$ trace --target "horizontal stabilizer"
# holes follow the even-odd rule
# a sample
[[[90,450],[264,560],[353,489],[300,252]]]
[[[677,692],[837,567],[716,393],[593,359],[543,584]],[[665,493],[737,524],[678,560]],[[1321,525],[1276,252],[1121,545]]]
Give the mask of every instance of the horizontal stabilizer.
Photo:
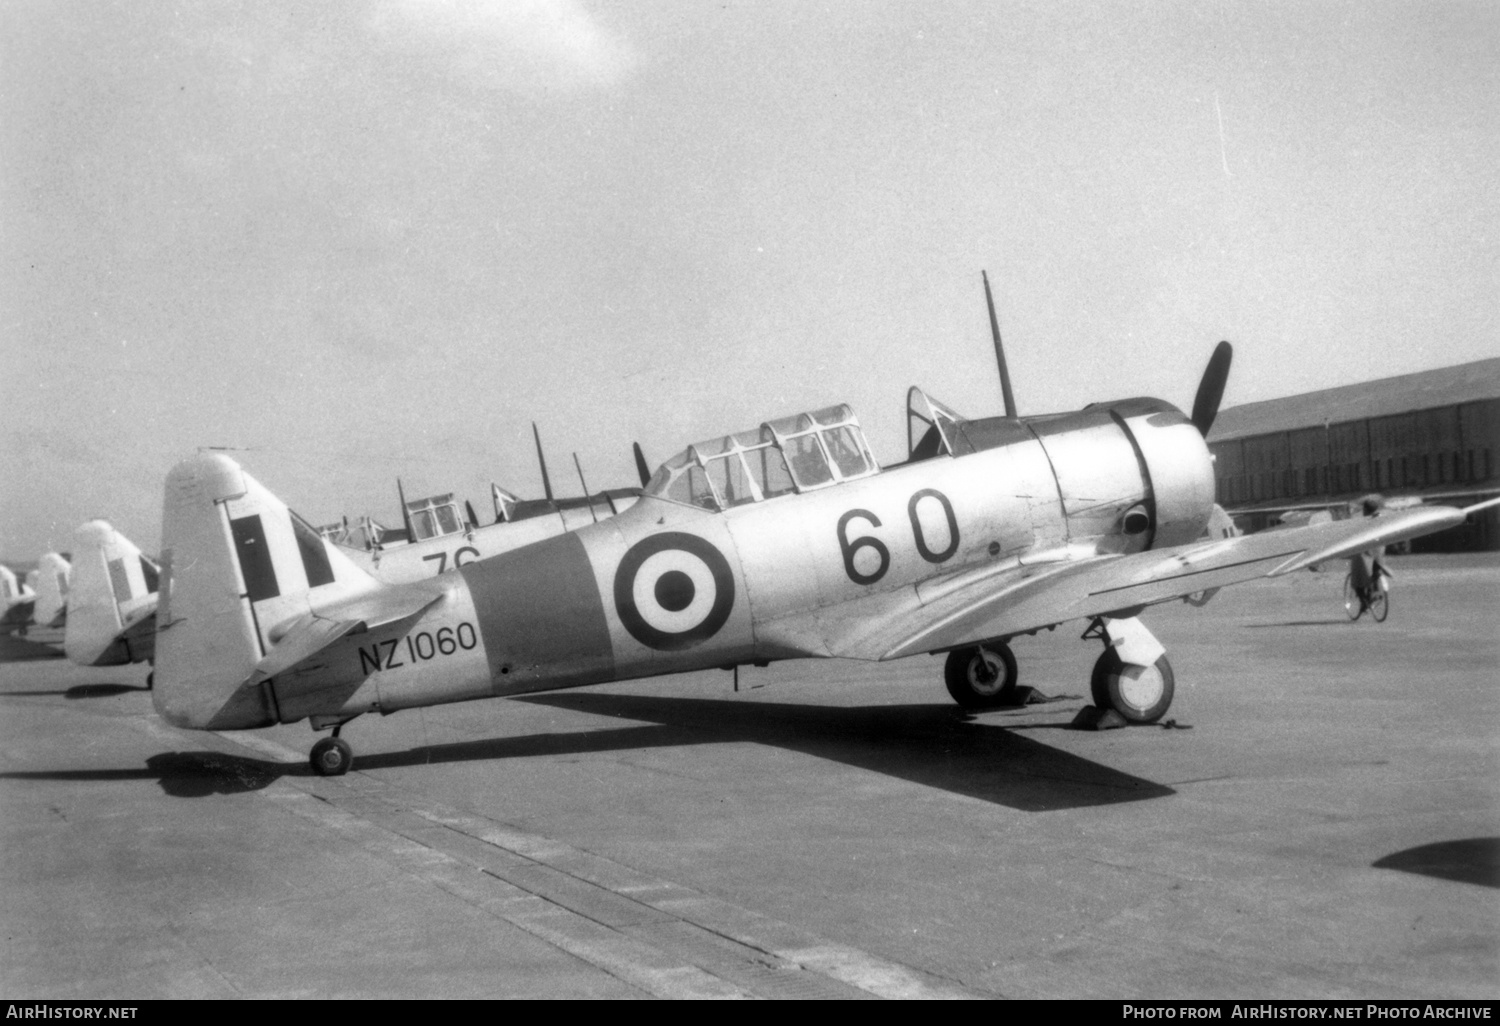
[[[274,646],[255,666],[247,683],[253,684],[283,674],[316,655],[330,644],[349,634],[358,633],[417,616],[442,600],[446,595],[410,594],[403,590],[382,592],[365,596],[322,614],[308,613],[285,626],[273,629]]]
[[[359,629],[362,625],[359,620],[331,620],[309,614],[294,624],[277,645],[255,665],[249,680],[249,684],[255,684],[283,673],[311,657],[336,640]]]

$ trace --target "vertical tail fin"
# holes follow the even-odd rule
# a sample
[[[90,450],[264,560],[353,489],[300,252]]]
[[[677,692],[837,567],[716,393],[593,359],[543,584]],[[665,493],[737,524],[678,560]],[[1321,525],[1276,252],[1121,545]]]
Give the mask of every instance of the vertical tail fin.
[[[31,620],[35,595],[33,590],[20,582],[14,572],[5,566],[0,566],[0,619],[8,629],[14,626],[23,626]]]
[[[250,680],[254,667],[280,637],[279,629],[310,612],[314,600],[341,598],[375,586],[375,581],[227,456],[209,453],[179,463],[169,472],[165,485],[162,555],[165,591],[157,640],[154,703],[159,714],[176,725],[200,729],[246,728],[273,724],[280,719],[270,687]]]
[[[106,521],[97,520],[83,524],[75,534],[75,561],[70,581],[68,620],[64,636],[64,651],[70,660],[81,665],[118,665],[152,658],[153,623],[157,600],[158,568],[139,549]]]
[[[71,564],[57,552],[47,552],[40,557],[38,563],[34,620],[40,627],[57,627],[65,614],[71,579]]]

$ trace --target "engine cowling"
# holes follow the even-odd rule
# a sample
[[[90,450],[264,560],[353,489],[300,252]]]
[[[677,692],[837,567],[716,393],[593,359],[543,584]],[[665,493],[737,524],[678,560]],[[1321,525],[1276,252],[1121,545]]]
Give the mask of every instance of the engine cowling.
[[[1212,457],[1202,435],[1187,416],[1170,404],[1160,400],[1145,398],[1110,404],[1109,410],[1128,433],[1142,461],[1154,507],[1151,549],[1187,543],[1203,536],[1216,499]]]
[[[1202,435],[1179,409],[1161,400],[1142,398],[1092,406],[1077,413],[1026,420],[1043,445],[1055,475],[1071,541],[1095,540],[1104,551],[1131,552],[1180,544],[1203,536],[1215,500],[1212,460]]]

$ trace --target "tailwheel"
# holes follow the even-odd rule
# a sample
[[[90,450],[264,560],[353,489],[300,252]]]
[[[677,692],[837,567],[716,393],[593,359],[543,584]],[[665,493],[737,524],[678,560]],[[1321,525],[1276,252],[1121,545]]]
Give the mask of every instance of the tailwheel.
[[[982,645],[962,648],[950,652],[945,665],[944,676],[946,687],[953,699],[962,707],[968,709],[983,709],[1012,704],[1016,693],[1017,667],[1015,658],[1008,645],[1003,642],[988,642]]]
[[[1117,711],[1127,722],[1142,724],[1153,723],[1165,714],[1172,701],[1174,693],[1174,677],[1168,658],[1163,654],[1150,667],[1124,663],[1111,647],[1101,655],[1094,668],[1091,683],[1094,704],[1100,709]]]
[[[319,740],[313,747],[310,754],[310,764],[315,773],[324,776],[336,776],[346,774],[352,765],[352,749],[348,743],[337,737],[330,737]]]

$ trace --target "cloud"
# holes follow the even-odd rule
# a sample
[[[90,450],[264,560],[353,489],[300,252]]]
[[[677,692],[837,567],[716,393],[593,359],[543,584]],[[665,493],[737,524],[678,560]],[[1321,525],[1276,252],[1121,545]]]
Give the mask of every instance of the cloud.
[[[535,94],[556,90],[575,91],[606,87],[622,80],[638,62],[635,51],[624,37],[600,25],[579,0],[381,0],[374,12],[372,27],[384,44],[398,50],[436,53],[450,60],[449,72],[492,88]]]

